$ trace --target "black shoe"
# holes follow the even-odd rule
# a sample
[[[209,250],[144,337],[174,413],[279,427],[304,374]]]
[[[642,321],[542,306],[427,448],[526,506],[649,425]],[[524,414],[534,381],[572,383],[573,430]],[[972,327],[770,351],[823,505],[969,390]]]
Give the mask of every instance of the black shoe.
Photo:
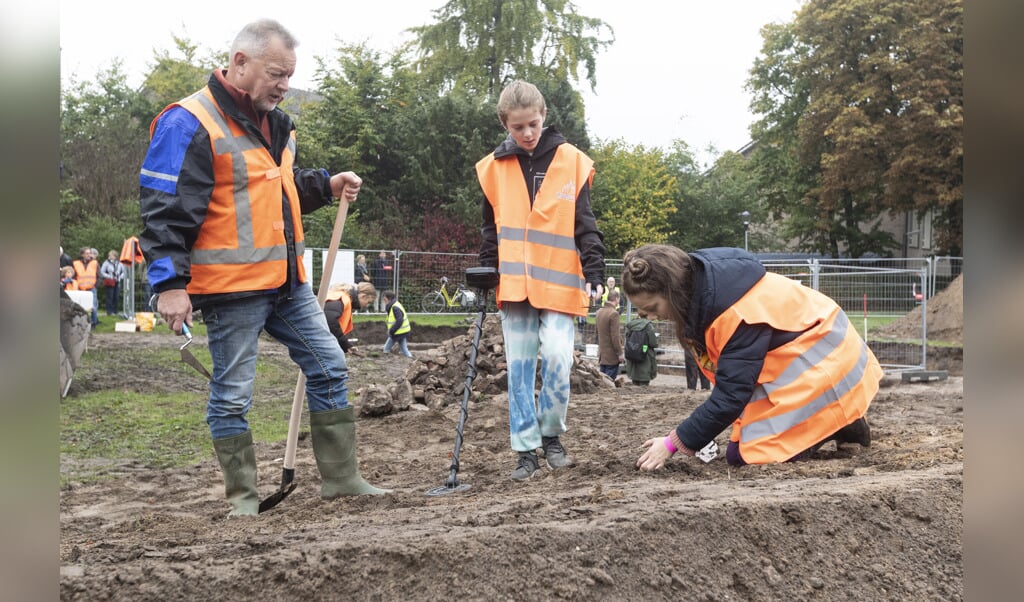
[[[835,435],[837,446],[843,443],[856,443],[864,447],[870,447],[871,439],[870,428],[865,418],[862,417],[838,431]]]
[[[533,452],[519,452],[518,467],[511,473],[511,479],[519,481],[525,481],[532,477],[540,468],[537,455]]]
[[[553,469],[567,467],[573,465],[573,459],[569,456],[564,448],[561,444],[558,436],[552,437],[542,437],[542,446],[547,464]]]
[[[862,417],[819,442],[801,454],[809,456],[818,450],[826,443],[830,441],[835,441],[837,451],[842,443],[856,443],[864,447],[869,447],[871,442],[870,429],[865,419]]]

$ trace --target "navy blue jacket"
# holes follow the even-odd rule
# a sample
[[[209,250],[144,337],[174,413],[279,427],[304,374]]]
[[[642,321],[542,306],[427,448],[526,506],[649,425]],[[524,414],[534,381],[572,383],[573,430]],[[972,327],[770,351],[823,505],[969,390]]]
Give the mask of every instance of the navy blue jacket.
[[[778,331],[766,324],[750,324],[742,323],[722,350],[715,372],[715,384],[708,399],[691,413],[675,430],[680,440],[690,449],[699,450],[727,428],[740,416],[751,398],[768,351],[796,338],[800,333]],[[704,334],[714,320],[747,293],[766,273],[764,266],[751,254],[739,248],[710,248],[695,251],[689,254],[693,262],[694,281],[693,292],[684,328],[686,337],[698,342],[697,354],[702,356],[707,349]]]

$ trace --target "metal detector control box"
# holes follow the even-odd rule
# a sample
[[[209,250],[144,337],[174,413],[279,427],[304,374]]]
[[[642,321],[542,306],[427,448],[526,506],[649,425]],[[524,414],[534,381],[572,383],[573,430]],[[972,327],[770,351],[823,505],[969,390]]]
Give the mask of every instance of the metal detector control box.
[[[487,291],[496,288],[499,282],[499,274],[496,268],[480,266],[467,268],[465,274],[466,282],[469,287],[475,288],[483,291]]]

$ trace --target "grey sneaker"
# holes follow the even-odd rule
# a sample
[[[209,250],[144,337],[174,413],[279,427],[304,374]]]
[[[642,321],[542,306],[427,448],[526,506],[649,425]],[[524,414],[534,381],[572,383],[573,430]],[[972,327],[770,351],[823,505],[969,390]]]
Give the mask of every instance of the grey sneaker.
[[[560,442],[559,437],[555,436],[553,437],[542,437],[542,448],[544,451],[545,458],[549,466],[553,469],[567,467],[573,465],[573,460],[568,454]]]
[[[540,468],[537,455],[533,452],[519,452],[519,459],[517,468],[512,472],[511,477],[513,480],[524,481],[532,477]]]

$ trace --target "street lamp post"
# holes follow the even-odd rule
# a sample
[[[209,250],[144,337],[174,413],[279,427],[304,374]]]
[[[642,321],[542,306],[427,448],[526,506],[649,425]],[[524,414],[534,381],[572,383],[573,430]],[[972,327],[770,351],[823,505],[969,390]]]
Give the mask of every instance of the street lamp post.
[[[744,234],[744,250],[749,252],[749,240],[748,236],[750,212],[748,211],[742,211],[739,215],[743,218]]]

